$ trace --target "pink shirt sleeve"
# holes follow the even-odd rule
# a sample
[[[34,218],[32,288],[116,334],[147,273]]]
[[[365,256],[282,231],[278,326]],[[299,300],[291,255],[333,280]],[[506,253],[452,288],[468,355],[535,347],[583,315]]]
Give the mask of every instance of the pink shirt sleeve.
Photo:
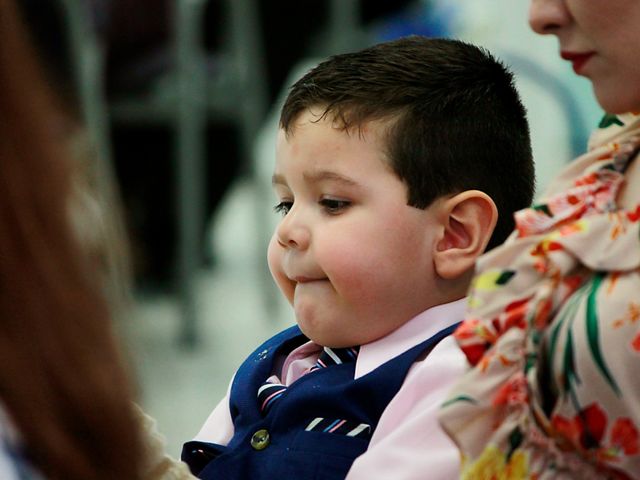
[[[233,379],[231,380],[226,394],[213,410],[196,436],[193,440],[214,443],[221,445],[227,445],[233,436],[234,432],[234,427],[230,412],[229,401],[229,395],[231,386]]]
[[[373,435],[368,450],[356,459],[346,478],[348,480],[392,479],[397,480],[422,480],[427,477],[431,480],[447,480],[459,478],[459,468],[460,462],[458,450],[451,440],[440,428],[437,415],[440,406],[445,400],[450,389],[466,370],[466,359],[451,336],[441,341],[426,359],[413,365],[403,385],[385,410]]]

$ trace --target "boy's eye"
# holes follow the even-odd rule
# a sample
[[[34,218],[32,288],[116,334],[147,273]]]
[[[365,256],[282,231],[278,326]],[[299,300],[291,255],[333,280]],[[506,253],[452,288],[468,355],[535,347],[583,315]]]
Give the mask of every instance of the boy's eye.
[[[340,200],[336,199],[324,198],[319,201],[320,204],[328,214],[335,214],[339,213],[350,206],[352,202],[345,200]]]
[[[293,202],[287,201],[281,201],[281,202],[277,204],[274,208],[275,212],[279,213],[283,216],[287,214],[290,210],[292,208]]]

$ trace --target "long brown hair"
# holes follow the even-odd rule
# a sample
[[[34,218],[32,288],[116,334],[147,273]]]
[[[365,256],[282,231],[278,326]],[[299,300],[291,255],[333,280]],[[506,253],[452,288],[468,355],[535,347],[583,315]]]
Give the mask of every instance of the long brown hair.
[[[136,479],[141,458],[141,440],[132,402],[132,389],[113,335],[107,305],[100,293],[87,259],[74,236],[69,221],[70,163],[65,144],[65,119],[46,85],[12,0],[0,0],[0,400],[20,433],[27,457],[49,479]]]

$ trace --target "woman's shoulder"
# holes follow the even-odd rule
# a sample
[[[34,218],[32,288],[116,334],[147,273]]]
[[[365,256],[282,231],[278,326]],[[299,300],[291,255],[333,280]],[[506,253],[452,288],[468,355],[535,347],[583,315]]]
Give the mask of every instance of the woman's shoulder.
[[[625,182],[621,189],[618,199],[620,207],[627,209],[635,209],[640,203],[640,153],[639,151],[629,165],[625,174]]]

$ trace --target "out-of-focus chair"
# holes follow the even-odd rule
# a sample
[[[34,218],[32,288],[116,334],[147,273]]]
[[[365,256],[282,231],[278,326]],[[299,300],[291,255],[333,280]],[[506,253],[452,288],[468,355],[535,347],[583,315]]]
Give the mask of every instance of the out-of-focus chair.
[[[263,82],[265,76],[259,22],[255,0],[224,0],[223,9],[225,30],[221,50],[215,53],[216,75],[210,77],[205,67],[208,61],[204,38],[204,10],[208,0],[176,0],[173,14],[175,68],[157,81],[153,91],[120,99],[109,106],[112,118],[119,123],[154,123],[161,122],[174,126],[176,134],[175,153],[176,162],[178,237],[178,287],[182,311],[182,323],[179,335],[182,345],[194,346],[198,338],[198,313],[195,282],[200,263],[205,199],[205,165],[206,125],[207,119],[216,118],[237,126],[240,136],[241,174],[252,175],[248,166],[249,146],[267,109],[267,100]]]
[[[241,137],[242,174],[251,175],[252,171],[249,167],[249,146],[267,110],[267,99],[263,84],[264,75],[262,44],[255,0],[224,0],[225,28],[223,45],[216,56],[218,74],[210,78],[206,73],[207,54],[204,41],[204,12],[207,0],[174,0],[172,51],[175,58],[173,69],[154,82],[151,90],[120,97],[108,105],[104,99],[104,55],[92,26],[90,13],[85,2],[77,0],[60,0],[65,7],[69,22],[83,107],[93,140],[101,153],[104,171],[110,170],[103,178],[114,178],[110,168],[109,120],[130,124],[163,124],[171,126],[176,133],[175,152],[178,231],[178,291],[182,316],[179,334],[180,343],[193,348],[198,338],[198,309],[195,285],[201,256],[205,195],[205,130],[207,119],[218,118],[237,126]]]

